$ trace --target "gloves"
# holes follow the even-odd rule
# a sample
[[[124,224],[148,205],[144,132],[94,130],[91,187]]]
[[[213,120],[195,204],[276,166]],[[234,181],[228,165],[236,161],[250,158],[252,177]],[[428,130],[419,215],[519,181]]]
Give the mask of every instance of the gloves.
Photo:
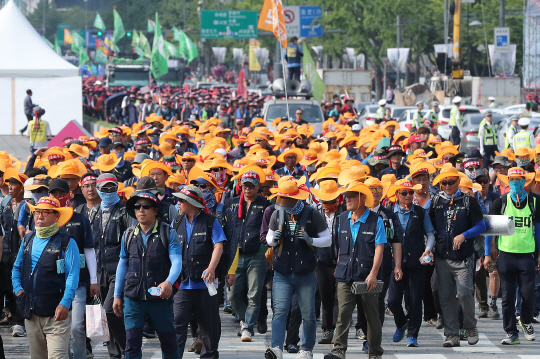
[[[305,241],[306,243],[311,245],[313,243],[313,239],[309,237],[309,235],[304,231],[296,231],[295,235],[295,239],[300,240],[300,239]]]
[[[280,230],[276,230],[274,233],[273,242],[278,243],[282,236],[282,231]]]

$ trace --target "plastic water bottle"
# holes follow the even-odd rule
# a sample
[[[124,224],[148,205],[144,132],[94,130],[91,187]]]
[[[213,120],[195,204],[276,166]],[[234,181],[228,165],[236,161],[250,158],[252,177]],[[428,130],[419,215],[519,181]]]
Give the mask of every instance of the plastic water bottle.
[[[423,257],[422,260],[423,263],[430,263],[431,261],[431,257],[426,255],[426,256]]]
[[[212,296],[216,295],[217,294],[217,290],[216,287],[213,282],[206,282],[205,280],[205,283],[209,292],[209,295]],[[207,273],[205,272],[203,272],[203,275]]]
[[[149,288],[148,291],[151,294],[149,295],[156,296],[160,296],[161,292],[161,288],[157,287],[151,287],[153,288]]]

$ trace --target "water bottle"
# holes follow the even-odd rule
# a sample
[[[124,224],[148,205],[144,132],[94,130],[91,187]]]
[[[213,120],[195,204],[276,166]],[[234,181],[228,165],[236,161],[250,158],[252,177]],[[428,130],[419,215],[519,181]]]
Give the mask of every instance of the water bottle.
[[[149,295],[156,296],[160,296],[161,292],[161,288],[157,287],[151,287],[153,288],[149,288],[148,291],[151,294]]]
[[[422,263],[430,263],[431,261],[431,257],[427,255],[423,257],[422,258]]]
[[[206,285],[210,296],[213,296],[217,294],[217,290],[213,282],[206,282],[205,280],[205,283]],[[207,273],[205,272],[204,272],[203,275]]]

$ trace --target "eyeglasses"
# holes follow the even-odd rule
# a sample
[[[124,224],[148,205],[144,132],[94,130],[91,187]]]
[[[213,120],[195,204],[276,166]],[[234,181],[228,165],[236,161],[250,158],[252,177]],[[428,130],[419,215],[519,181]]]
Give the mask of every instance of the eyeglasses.
[[[206,184],[202,184],[197,182],[193,182],[195,183],[192,183],[192,185],[201,189],[201,190],[205,190],[206,189],[208,185]]]
[[[88,183],[90,184],[86,184],[81,187],[86,190],[87,190],[91,188],[96,188],[96,183]]]
[[[358,197],[359,193],[355,193],[353,194],[345,194],[345,197],[348,198],[354,198]]]
[[[410,191],[402,191],[401,190],[400,195],[406,197],[404,196],[410,195],[410,196],[414,195],[414,191],[412,190],[408,190]]]
[[[285,141],[285,143],[284,141],[285,145],[290,146],[293,144],[293,141]]]
[[[452,186],[456,184],[457,180],[450,180],[448,181],[443,181],[441,182],[441,186]]]
[[[488,184],[490,182],[489,179],[477,179],[476,182],[480,184]]]
[[[372,193],[378,193],[383,191],[383,188],[381,187],[374,187],[376,188],[371,188]]]
[[[193,159],[184,159],[186,158],[182,159],[182,162],[195,162],[195,160]]]
[[[149,210],[150,208],[155,207],[149,203],[136,203],[134,204],[134,208],[136,211],[140,211],[141,208],[145,210]]]
[[[118,186],[112,186],[110,187],[102,187],[100,190],[101,192],[106,193],[112,193],[117,192],[118,188]]]
[[[456,159],[456,163],[463,163],[463,159]],[[446,159],[449,160],[449,159],[450,158]]]
[[[185,199],[179,198],[178,201],[180,203],[184,203],[187,201]]]
[[[51,210],[42,210],[36,209],[34,212],[34,216],[38,217],[40,216],[44,218],[46,218],[51,214],[55,212]]]

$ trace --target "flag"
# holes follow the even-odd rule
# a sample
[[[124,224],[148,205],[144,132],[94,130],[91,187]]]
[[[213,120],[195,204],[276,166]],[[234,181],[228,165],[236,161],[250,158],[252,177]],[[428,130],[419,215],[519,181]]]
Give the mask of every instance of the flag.
[[[115,52],[116,47],[114,44],[113,37],[113,33],[110,31],[112,30],[107,30],[107,31],[106,35],[104,39],[104,43],[108,50],[108,55],[112,57],[112,53]]]
[[[93,26],[103,31],[106,30],[106,27],[103,21],[103,20],[99,14],[100,13],[96,13],[96,15]]]
[[[114,21],[114,30],[112,38],[112,43],[116,43],[122,38],[126,35],[122,20],[120,16],[116,10],[116,8],[113,9]]]
[[[61,48],[58,43],[58,39],[56,35],[55,36],[55,40],[53,49],[58,55],[62,56],[62,52]]]
[[[132,41],[131,45],[134,46],[132,47],[139,46],[140,38],[136,30],[134,30],[133,33],[132,37]]]
[[[95,60],[98,62],[106,64],[108,61],[107,55],[98,49],[96,49],[96,53]]]
[[[308,47],[306,47],[304,52],[303,61],[303,70],[305,78],[311,83],[312,87],[312,91],[315,101],[316,99],[319,103],[322,99],[325,91],[325,86],[324,82],[319,75],[316,69],[316,67],[312,58]]]
[[[284,17],[282,0],[272,0],[272,8],[273,28],[273,32],[275,36],[284,48],[287,48],[287,36]]]
[[[273,31],[273,27],[272,6],[272,0],[265,0],[261,11],[258,23],[258,29],[259,29],[271,32]]]
[[[65,28],[64,29],[64,44],[72,44],[73,39],[71,33],[69,29]]]
[[[101,39],[95,39],[96,46],[96,50],[98,50],[102,52],[107,56],[111,54],[109,50],[109,49],[105,43],[105,41]]]
[[[149,32],[153,32],[155,28],[156,24],[150,19],[148,19],[147,26],[147,31]]]
[[[164,40],[159,23],[158,15],[156,12],[156,24],[154,32],[154,38],[152,50],[151,61],[150,67],[155,78],[157,78],[168,73],[167,56],[165,47]]]
[[[169,57],[179,58],[180,57],[178,49],[175,45],[167,41],[164,41],[166,49],[169,55]]]
[[[84,48],[86,44],[85,45],[85,40],[79,33],[75,32],[73,32],[72,41],[72,51],[76,52],[76,49],[81,48],[81,47]]]
[[[54,45],[44,36],[42,36],[43,40],[53,49],[54,49]]]
[[[244,67],[242,67],[239,74],[238,79],[238,83],[237,96],[241,96],[245,99],[249,98],[248,97],[247,84],[244,69]]]
[[[173,27],[174,37],[179,43],[179,54],[187,59],[188,64],[195,58],[199,57],[198,50],[196,46],[193,42],[184,32]]]
[[[252,71],[261,71],[261,66],[259,62],[255,53],[255,48],[260,48],[260,43],[258,40],[254,39],[250,39],[249,42],[249,70]]]
[[[152,53],[149,42],[145,35],[141,31],[139,35],[139,48],[144,52],[144,56],[148,58],[150,58],[152,57]]]

